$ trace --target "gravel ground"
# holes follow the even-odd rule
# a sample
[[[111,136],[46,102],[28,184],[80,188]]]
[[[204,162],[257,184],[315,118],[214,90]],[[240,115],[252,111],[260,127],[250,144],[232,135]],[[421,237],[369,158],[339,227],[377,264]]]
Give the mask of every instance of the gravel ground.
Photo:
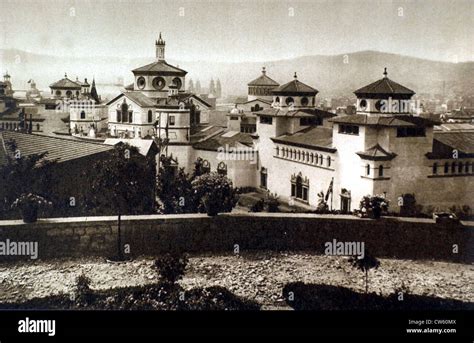
[[[280,293],[286,283],[297,281],[345,286],[361,292],[365,291],[364,274],[352,268],[344,257],[325,256],[306,253],[289,253],[259,252],[236,255],[202,255],[190,257],[185,277],[180,282],[184,288],[203,287],[218,285],[226,287],[237,295],[256,300],[266,308],[285,305]],[[0,264],[0,302],[11,302],[60,293],[70,293],[73,286],[75,277],[83,273],[92,279],[91,288],[101,289],[148,284],[156,281],[156,273],[152,268],[153,258],[142,258],[129,262],[119,264],[106,262],[100,258],[83,258],[72,260],[61,260],[26,262],[11,264]],[[403,283],[412,293],[474,302],[474,265],[441,262],[382,259],[380,269],[369,271],[369,290],[381,294],[390,294]]]

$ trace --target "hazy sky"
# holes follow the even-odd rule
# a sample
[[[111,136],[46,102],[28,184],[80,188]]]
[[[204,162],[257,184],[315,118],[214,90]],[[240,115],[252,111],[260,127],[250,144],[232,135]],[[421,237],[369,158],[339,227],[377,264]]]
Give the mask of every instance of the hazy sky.
[[[154,41],[161,30],[167,43],[166,53],[168,58],[179,60],[242,61],[265,61],[317,54],[336,54],[364,50],[375,50],[443,61],[459,61],[474,60],[474,0],[457,1],[441,0],[395,1],[383,0],[281,1],[273,0],[241,1],[221,0],[205,1],[121,0],[0,0],[0,48],[11,48],[52,55],[89,56],[93,55],[135,57],[154,56]]]

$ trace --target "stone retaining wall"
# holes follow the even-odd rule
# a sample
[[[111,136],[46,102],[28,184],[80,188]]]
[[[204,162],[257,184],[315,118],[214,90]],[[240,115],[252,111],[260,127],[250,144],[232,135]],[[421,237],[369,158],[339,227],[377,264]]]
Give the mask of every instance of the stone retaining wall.
[[[409,259],[429,259],[468,262],[474,261],[474,228],[468,226],[448,227],[435,224],[431,219],[383,218],[379,220],[361,219],[349,216],[324,216],[308,214],[258,214],[225,214],[212,218],[202,214],[177,215],[126,216],[122,218],[121,235],[123,245],[128,244],[131,256],[146,255],[154,256],[166,252],[176,251],[197,252],[233,252],[238,248],[241,254],[248,250],[264,249],[273,250],[304,250],[324,253],[324,243],[335,239],[339,241],[363,241],[370,252],[379,257],[391,257]],[[38,242],[39,258],[73,257],[82,256],[112,256],[117,250],[118,225],[116,217],[81,217],[72,218],[45,219],[33,224],[25,224],[20,221],[0,221],[0,241],[31,241]],[[18,256],[0,256],[1,260],[19,259]],[[458,253],[453,253],[453,245],[458,245]]]

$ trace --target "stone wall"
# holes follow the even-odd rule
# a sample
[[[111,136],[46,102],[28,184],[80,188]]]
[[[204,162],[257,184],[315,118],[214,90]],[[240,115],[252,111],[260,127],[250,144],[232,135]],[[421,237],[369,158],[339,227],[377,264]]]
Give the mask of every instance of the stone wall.
[[[427,259],[472,262],[474,258],[474,227],[466,226],[450,227],[438,225],[428,219],[386,218],[379,220],[362,219],[349,216],[325,216],[309,214],[257,214],[225,214],[212,218],[202,214],[179,215],[124,216],[122,220],[121,231],[122,243],[129,245],[131,256],[146,255],[153,256],[172,251],[201,252],[222,252],[233,253],[236,246],[241,253],[250,250],[260,249],[279,250],[306,250],[324,254],[324,243],[335,239],[339,241],[363,241],[370,252],[379,257],[391,257],[409,259]],[[118,226],[116,217],[81,217],[73,218],[43,219],[36,223],[26,224],[20,221],[0,221],[0,242],[11,241],[38,241],[40,259],[79,256],[112,256],[117,250],[117,238]],[[453,244],[458,244],[458,254],[453,253]],[[2,260],[19,258],[0,256]]]

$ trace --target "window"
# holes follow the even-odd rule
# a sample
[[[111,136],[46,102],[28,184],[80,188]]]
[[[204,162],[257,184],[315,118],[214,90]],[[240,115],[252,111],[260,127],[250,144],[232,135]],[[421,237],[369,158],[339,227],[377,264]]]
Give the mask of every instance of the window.
[[[318,164],[319,163],[318,154],[315,154],[315,164]]]
[[[209,173],[211,168],[210,163],[206,160],[205,159],[202,163],[202,169],[204,173]]]
[[[124,101],[121,106],[121,120],[117,120],[120,122],[127,122],[127,118],[128,108],[129,108],[128,104]]]
[[[323,160],[323,155],[321,154],[320,153],[319,160],[320,165],[323,165],[324,159]]]
[[[81,111],[80,115],[80,119],[85,119],[86,117],[85,111]]]
[[[466,162],[465,167],[465,173],[469,173],[469,162]]]
[[[160,77],[155,77],[152,82],[153,87],[157,90],[159,90],[163,89],[166,83],[164,78]]]
[[[425,136],[425,128],[419,127],[399,127],[401,128],[397,128],[397,137],[421,137]]]
[[[308,98],[307,97],[303,97],[302,99],[301,97],[301,105],[303,106],[307,106],[309,102]]]
[[[40,124],[37,124],[36,126],[36,130],[39,131],[40,131]]]
[[[232,116],[231,115],[230,120],[238,120],[239,119],[238,116]]]
[[[329,156],[327,156],[327,167],[330,167],[331,165],[331,157]]]
[[[267,189],[267,169],[263,167],[262,166],[260,173],[260,187],[266,189]]]
[[[367,107],[367,101],[365,99],[361,99],[363,100],[360,100],[359,105],[359,107],[363,110],[365,110]]]
[[[383,104],[382,100],[378,100],[375,104],[375,106],[376,110],[380,112],[382,109]]]
[[[294,174],[291,178],[291,196],[304,201],[308,201],[309,189],[309,181],[307,178],[303,178],[300,172],[296,177]]]
[[[290,105],[294,104],[294,99],[291,97],[287,97],[285,101],[286,105],[290,106]]]
[[[384,175],[384,169],[383,165],[380,165],[378,169],[378,175],[379,177],[383,177]]]
[[[271,126],[272,122],[272,117],[270,116],[260,116],[260,123],[263,124],[270,124]]]
[[[432,167],[432,174],[436,175],[437,174],[438,164],[435,162]]]
[[[316,117],[302,117],[304,118],[300,118],[300,126],[305,126],[320,125],[322,124],[320,118]]]
[[[141,76],[137,80],[137,85],[139,89],[144,89],[146,84],[146,82],[145,78]]]
[[[313,153],[311,153],[310,158],[310,163],[313,164],[314,162],[314,157]]]
[[[68,90],[67,92],[66,90],[66,95],[69,99],[72,95],[72,91]]]
[[[456,171],[456,162],[452,162],[451,167],[451,173],[455,173]]]
[[[359,127],[354,125],[341,125],[340,123],[339,128],[339,133],[346,134],[359,135]]]
[[[133,122],[133,111],[129,111],[128,114],[128,122],[131,123]]]
[[[60,90],[56,90],[55,95],[57,96],[61,96],[61,91]]]
[[[459,162],[458,167],[458,173],[462,173],[463,171],[463,166],[464,168],[463,162]]]
[[[121,121],[121,112],[122,111],[118,110],[116,112],[116,121],[119,122]]]
[[[175,124],[175,116],[169,116],[169,124],[170,126],[174,126]]]
[[[227,167],[225,163],[224,162],[220,162],[217,167],[217,170],[218,174],[223,175],[227,175]]]
[[[444,172],[446,175],[449,171],[449,164],[447,161],[444,165]]]
[[[366,175],[369,176],[370,174],[370,166],[368,163],[366,166]]]
[[[278,146],[276,148],[276,156],[279,156],[279,150],[280,150]]]
[[[280,98],[278,97],[275,98],[275,103],[279,103],[278,104],[280,103]]]
[[[152,110],[148,110],[148,118],[147,116],[148,123],[151,123],[153,120],[153,115]]]

